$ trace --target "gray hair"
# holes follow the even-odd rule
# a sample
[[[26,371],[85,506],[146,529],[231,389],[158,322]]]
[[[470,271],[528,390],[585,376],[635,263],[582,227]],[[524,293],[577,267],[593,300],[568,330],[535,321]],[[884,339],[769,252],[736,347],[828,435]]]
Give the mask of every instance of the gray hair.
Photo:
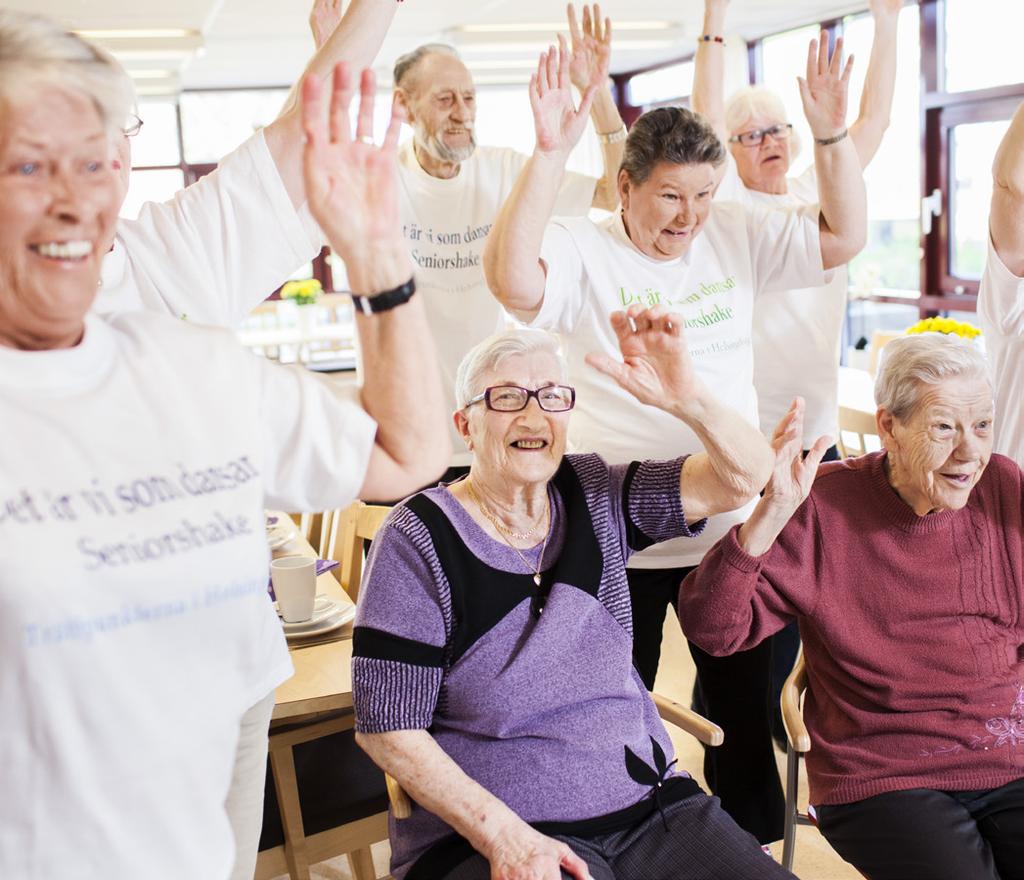
[[[648,178],[657,164],[663,162],[682,165],[708,164],[718,168],[725,160],[724,148],[711,126],[698,114],[682,107],[663,107],[646,112],[635,121],[627,137],[621,169],[626,171],[631,182],[642,185]]]
[[[426,57],[433,54],[443,54],[459,59],[460,57],[456,49],[450,45],[441,43],[429,43],[422,45],[399,57],[395,63],[393,71],[393,83],[396,88],[405,87],[405,83],[414,68]]]
[[[31,89],[50,85],[64,91],[80,93],[91,99],[107,129],[113,132],[123,126],[134,100],[134,88],[130,78],[118,62],[105,51],[67,30],[49,17],[0,9],[0,104],[9,105],[29,95]]]
[[[525,328],[510,330],[488,337],[471,349],[461,361],[456,374],[455,391],[457,408],[462,409],[475,396],[483,391],[482,385],[485,374],[495,369],[505,359],[511,356],[544,353],[554,356],[558,360],[561,382],[566,380],[568,371],[567,364],[556,337],[544,331]]]
[[[876,379],[874,393],[876,405],[885,409],[896,418],[904,419],[911,415],[918,404],[924,390],[923,386],[935,386],[948,379],[959,377],[975,378],[991,386],[987,363],[984,355],[976,345],[955,335],[929,332],[898,337],[887,343],[882,350],[882,361]]]
[[[784,105],[776,93],[762,86],[742,88],[729,98],[725,107],[725,126],[730,135],[738,134],[752,119],[759,116],[766,117],[784,123],[790,122]],[[799,155],[801,147],[801,141],[796,128],[790,134],[790,157],[791,161]]]

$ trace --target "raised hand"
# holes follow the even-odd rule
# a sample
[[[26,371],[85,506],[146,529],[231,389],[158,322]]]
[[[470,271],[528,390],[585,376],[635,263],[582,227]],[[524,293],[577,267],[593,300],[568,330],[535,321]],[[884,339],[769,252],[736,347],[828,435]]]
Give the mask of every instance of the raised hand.
[[[569,69],[571,82],[582,94],[591,86],[602,88],[606,87],[611,59],[611,43],[612,29],[610,19],[606,17],[602,23],[599,4],[593,4],[593,10],[584,4],[582,15],[582,31],[577,20],[574,6],[570,3],[566,6],[571,39],[571,55]]]
[[[872,16],[876,19],[883,17],[897,17],[902,9],[903,5],[903,0],[869,0],[869,6]]]
[[[592,353],[585,356],[588,364],[611,378],[621,387],[643,403],[675,411],[695,402],[704,391],[704,385],[696,374],[683,332],[683,318],[660,305],[647,309],[635,304],[625,312],[613,312],[609,319],[616,334],[622,357],[621,362],[603,353]]]
[[[309,23],[317,51],[325,44],[341,21],[343,11],[342,0],[315,0],[309,18]]]
[[[842,133],[846,126],[848,90],[853,61],[852,55],[843,68],[842,61],[842,37],[837,39],[830,59],[828,49],[828,33],[822,29],[819,40],[811,40],[808,51],[806,78],[797,78],[805,114],[815,138],[824,139],[834,137]]]
[[[350,133],[349,109],[353,95],[352,79],[347,65],[341,61],[334,70],[329,108],[325,113],[323,83],[313,74],[307,75],[302,86],[302,116],[306,142],[303,160],[304,182],[310,210],[329,240],[330,246],[346,264],[353,290],[362,278],[370,284],[370,293],[386,289],[392,275],[398,275],[393,287],[407,279],[411,274],[400,231],[397,191],[397,144],[403,112],[395,104],[382,147],[373,143],[373,114],[375,79],[372,70],[363,70],[360,82],[360,103],[355,136]]]
[[[765,490],[762,502],[787,519],[798,509],[809,493],[822,458],[832,442],[831,438],[824,436],[818,438],[805,458],[803,454],[803,425],[805,406],[804,399],[797,397],[774,431],[771,443],[776,458],[772,476]]]
[[[535,127],[537,151],[544,154],[567,155],[579,140],[586,125],[588,114],[598,87],[593,85],[586,88],[578,109],[575,107],[569,77],[569,57],[564,38],[559,34],[559,48],[551,47],[540,56],[537,71],[531,75],[529,92]]]

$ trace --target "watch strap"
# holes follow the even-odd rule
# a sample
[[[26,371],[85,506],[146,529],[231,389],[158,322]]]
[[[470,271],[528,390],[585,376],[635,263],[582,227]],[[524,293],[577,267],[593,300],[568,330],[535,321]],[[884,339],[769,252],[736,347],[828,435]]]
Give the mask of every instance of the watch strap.
[[[352,293],[350,294],[355,310],[365,315],[376,314],[390,310],[408,301],[416,291],[415,278],[411,276],[408,281],[395,288],[369,296]]]

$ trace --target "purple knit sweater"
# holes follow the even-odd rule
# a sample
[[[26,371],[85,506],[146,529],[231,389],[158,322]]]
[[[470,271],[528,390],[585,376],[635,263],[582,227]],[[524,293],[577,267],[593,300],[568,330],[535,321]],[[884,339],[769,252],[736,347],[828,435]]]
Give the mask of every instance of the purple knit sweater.
[[[518,553],[486,535],[444,486],[421,493],[395,508],[374,542],[358,609],[354,639],[353,690],[358,730],[369,733],[425,728],[462,769],[528,822],[573,822],[614,813],[650,797],[653,787],[636,781],[627,768],[627,749],[652,768],[656,765],[654,741],[671,762],[673,746],[632,663],[631,613],[624,565],[631,553],[654,542],[700,531],[687,527],[679,495],[681,460],[610,467],[595,455],[569,455],[549,487],[553,513],[540,597]],[[400,878],[429,846],[454,833],[443,821],[415,806],[411,818],[391,823],[392,872]],[[523,553],[533,565],[540,551],[540,545]]]
[[[706,651],[720,655],[750,648],[794,619],[798,619],[810,678],[804,713],[813,744],[807,760],[812,804],[851,803],[885,792],[922,787],[945,790],[979,790],[997,787],[1024,777],[1024,543],[1022,471],[1009,459],[995,454],[963,509],[917,516],[888,483],[883,467],[884,452],[821,467],[810,494],[767,553],[755,559],[739,549],[735,528],[722,539],[681,587],[679,612],[685,635]]]

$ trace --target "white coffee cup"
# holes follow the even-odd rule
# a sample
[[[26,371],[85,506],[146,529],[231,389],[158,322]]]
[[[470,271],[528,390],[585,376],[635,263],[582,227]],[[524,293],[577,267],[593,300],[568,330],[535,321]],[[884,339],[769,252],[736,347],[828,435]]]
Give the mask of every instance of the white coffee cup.
[[[316,560],[311,557],[301,557],[295,556],[275,559],[271,563],[271,579],[282,619],[289,623],[309,620],[313,614],[316,590]]]

